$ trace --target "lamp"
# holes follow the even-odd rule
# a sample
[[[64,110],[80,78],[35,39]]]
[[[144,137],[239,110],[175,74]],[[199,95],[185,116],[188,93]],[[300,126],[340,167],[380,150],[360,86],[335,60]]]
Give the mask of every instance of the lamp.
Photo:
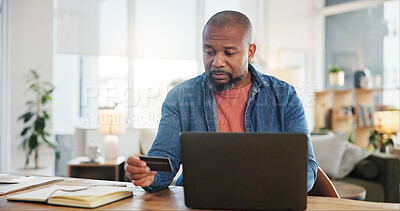
[[[399,118],[400,112],[398,111],[379,111],[374,113],[374,122],[375,128],[378,132],[386,134],[390,134],[395,133],[399,131]]]
[[[103,142],[104,146],[104,152],[105,160],[115,160],[118,156],[118,147],[119,141],[118,137],[113,134],[122,134],[125,130],[125,115],[112,109],[106,108],[102,108],[104,109],[99,109],[98,130],[100,133],[107,134],[104,138]]]
[[[385,151],[386,146],[390,145],[394,145],[392,137],[399,131],[399,115],[400,115],[399,111],[379,111],[374,113],[374,121],[375,131],[373,131],[369,139],[370,139],[370,144],[373,144],[376,149],[380,148],[381,152],[385,152],[386,150]]]

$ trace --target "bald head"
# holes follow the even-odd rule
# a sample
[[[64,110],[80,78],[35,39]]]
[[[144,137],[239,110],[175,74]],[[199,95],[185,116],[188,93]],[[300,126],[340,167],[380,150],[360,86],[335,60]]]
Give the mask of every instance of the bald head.
[[[210,18],[204,27],[203,32],[203,38],[207,29],[210,28],[223,28],[230,29],[228,28],[240,27],[244,29],[246,42],[250,45],[252,40],[252,25],[250,21],[247,16],[239,12],[226,10],[227,11],[222,11],[217,13]]]

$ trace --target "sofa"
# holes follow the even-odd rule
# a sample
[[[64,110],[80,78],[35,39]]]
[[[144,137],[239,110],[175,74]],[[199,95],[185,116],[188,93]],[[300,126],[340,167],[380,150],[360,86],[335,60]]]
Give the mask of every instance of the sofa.
[[[349,175],[342,179],[337,179],[340,181],[360,185],[366,189],[366,201],[387,202],[399,203],[400,201],[399,189],[400,183],[400,160],[398,156],[394,155],[379,153],[374,153],[369,156],[363,160],[358,163],[353,170]]]
[[[385,202],[400,203],[400,192],[399,188],[400,184],[400,157],[391,154],[372,152],[357,146],[347,141],[347,134],[331,134],[321,136],[312,135],[311,138],[316,158],[318,164],[333,181],[340,181],[355,184],[364,187],[366,191],[365,201]]]

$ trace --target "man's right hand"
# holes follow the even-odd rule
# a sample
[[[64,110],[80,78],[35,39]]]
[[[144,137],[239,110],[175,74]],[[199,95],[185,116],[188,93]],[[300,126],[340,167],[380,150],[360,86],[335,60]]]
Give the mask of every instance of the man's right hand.
[[[134,155],[129,157],[128,158],[125,163],[125,170],[127,178],[128,178],[132,181],[135,186],[147,187],[147,186],[151,185],[155,178],[156,171],[151,171],[149,167],[147,166],[146,162],[142,161],[138,156]]]

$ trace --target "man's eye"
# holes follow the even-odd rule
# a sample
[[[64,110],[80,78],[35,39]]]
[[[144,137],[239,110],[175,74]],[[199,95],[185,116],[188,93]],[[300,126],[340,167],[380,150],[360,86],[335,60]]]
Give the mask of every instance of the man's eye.
[[[212,55],[213,53],[213,51],[207,50],[203,51],[208,55]]]
[[[228,56],[231,56],[237,53],[233,52],[226,52],[224,53]]]

